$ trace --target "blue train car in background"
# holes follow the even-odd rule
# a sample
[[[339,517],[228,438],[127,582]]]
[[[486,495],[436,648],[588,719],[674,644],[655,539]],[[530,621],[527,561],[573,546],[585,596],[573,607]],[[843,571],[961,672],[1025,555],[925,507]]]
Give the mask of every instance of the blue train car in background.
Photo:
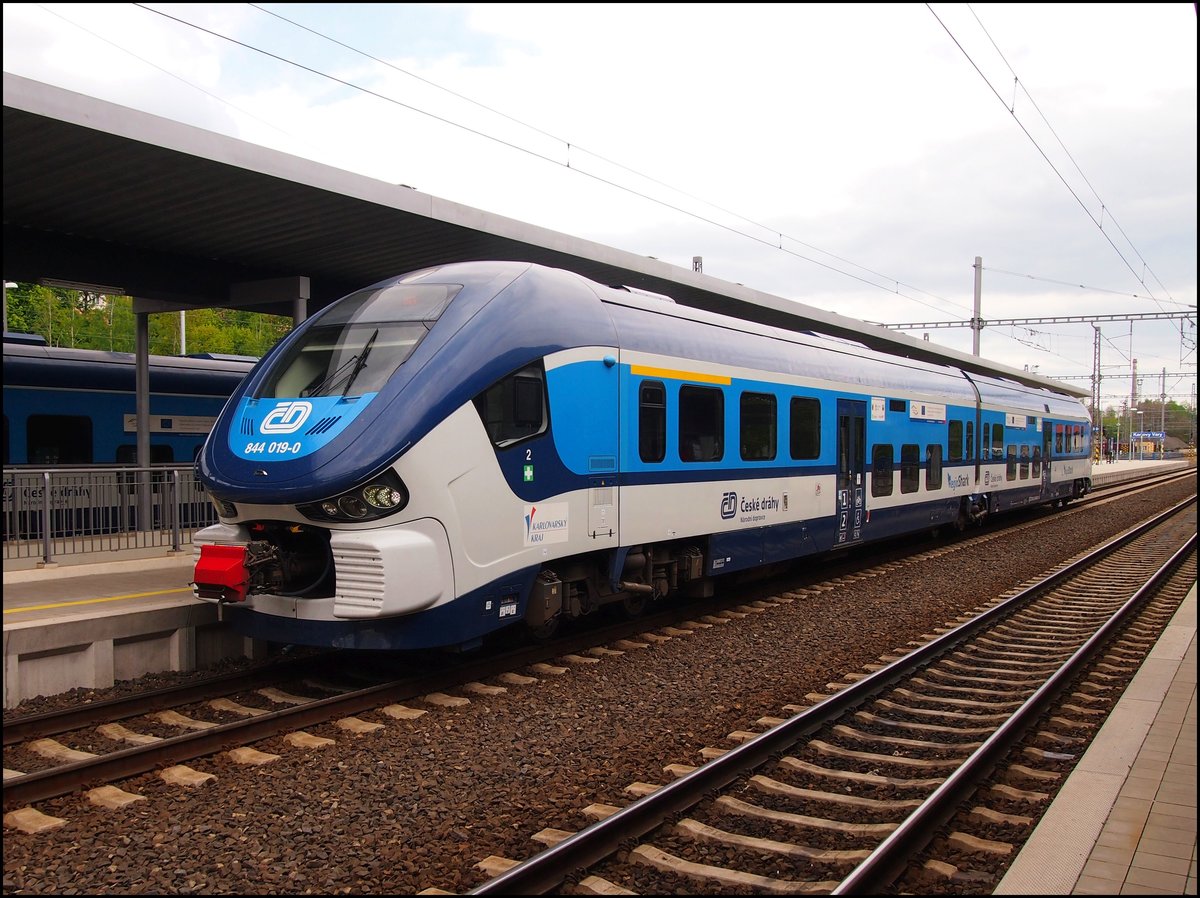
[[[3,358],[3,465],[81,466],[136,463],[135,357],[128,353],[49,347],[37,336],[5,334]],[[151,462],[157,464],[191,464],[229,396],[258,360],[250,357],[203,354],[183,357],[150,356],[150,406]]]

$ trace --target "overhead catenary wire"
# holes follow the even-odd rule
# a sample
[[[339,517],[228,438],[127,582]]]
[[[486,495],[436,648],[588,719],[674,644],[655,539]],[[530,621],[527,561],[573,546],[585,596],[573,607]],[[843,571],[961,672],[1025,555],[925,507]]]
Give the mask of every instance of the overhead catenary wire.
[[[785,239],[859,269],[884,280],[923,293],[934,298],[970,311],[966,306],[909,284],[779,231],[771,226],[762,223],[654,177],[506,113],[346,43],[279,14],[255,3],[248,5],[291,25],[446,93],[497,116],[564,145],[568,153],[566,167],[570,168],[569,155],[572,150],[586,154],[598,160],[731,216],[743,222],[777,235],[781,244]]]
[[[999,101],[1004,106],[1018,126],[1086,214],[1097,226],[1103,236],[1138,281],[1150,291],[1150,298],[1162,308],[1158,300],[1143,279],[1136,271],[1105,230],[1101,221],[1097,219],[1049,157],[1046,152],[1017,116],[1015,112],[1015,106],[1009,106],[996,88],[980,68],[955,35],[936,13],[930,4],[926,3],[928,9]]]
[[[1064,286],[1075,287],[1092,292],[1097,292],[1140,299],[1147,298],[1138,294],[1095,287],[1073,282],[1059,280],[1035,275],[1009,271],[1002,269],[985,266],[984,270],[988,272],[1056,284]],[[1182,308],[1195,308],[1189,304],[1171,299],[1167,301]]]
[[[1119,223],[1114,214],[1101,197],[1032,96],[992,37],[969,3],[969,10],[1014,78],[1014,87],[1018,86],[1036,111],[1101,206],[1102,216],[1105,212],[1142,263],[1144,267],[1154,278],[1170,298],[1170,291],[1145,260]],[[1139,281],[1144,284],[1144,280],[1139,277]],[[1010,114],[1014,109],[1010,108]]]
[[[574,166],[574,170],[592,179],[704,222],[765,245],[860,282],[933,308],[918,298],[908,295],[903,290],[916,291],[952,305],[959,304],[886,275],[787,235],[738,214],[652,177],[644,175],[629,167],[564,139],[563,144],[576,160],[580,154],[586,154],[605,163],[702,203],[753,226],[770,231],[772,237],[764,238],[657,198],[644,192]],[[564,163],[508,141],[436,114],[321,71],[194,24],[142,4],[133,4],[136,6],[212,36],[309,72],[314,75],[370,95],[506,146],[510,148],[572,169],[570,158]],[[554,140],[561,140],[548,132],[473,100],[387,62],[313,30],[254,4],[250,4],[253,8],[286,22],[372,60],[437,88],[488,111]],[[872,277],[887,280],[887,284],[881,284],[782,245],[785,240],[810,249],[867,273]],[[204,91],[209,96],[215,95]]]
[[[225,105],[271,129],[290,138],[300,141],[311,148],[313,144],[293,132],[285,130],[226,99],[153,62],[129,49],[103,36],[81,24],[42,4],[36,4],[37,7],[95,39],[155,69],[173,79],[204,94],[214,100]]]
[[[452,91],[447,92],[563,144],[565,148],[584,153],[681,194],[771,233],[771,239],[761,237],[589,171],[403,101],[229,36],[141,3],[133,5],[209,35],[350,88],[525,154],[570,170],[601,183],[705,223],[741,236],[875,288],[898,295],[930,308],[937,308],[900,290],[901,286],[935,298],[945,303],[965,309],[963,305],[840,257],[678,189],[539,129]],[[784,239],[814,250],[890,282],[881,284],[783,246]],[[329,37],[325,39],[379,62],[377,58]],[[382,62],[402,73],[412,74],[389,63]],[[315,35],[327,37],[304,26],[298,26]],[[266,10],[262,10],[286,21],[292,21]],[[422,82],[444,89],[422,77]]]
[[[570,154],[572,150],[585,154],[614,167],[695,201],[701,203],[753,226],[778,235],[779,240],[778,245],[774,247],[785,252],[791,252],[783,247],[783,239],[788,240],[871,274],[872,276],[892,282],[895,286],[891,291],[930,308],[929,304],[900,291],[900,286],[923,293],[941,301],[970,312],[966,306],[908,284],[803,241],[775,230],[763,224],[654,177],[638,171],[622,163],[588,149],[493,107],[479,102],[459,92],[450,89],[381,58],[323,33],[252,2],[250,6],[306,32],[403,74],[488,112],[552,140],[562,143],[567,152],[566,167],[570,167]],[[757,240],[768,245],[773,245],[770,241],[764,240],[682,209],[642,193],[604,179],[599,179],[619,189],[628,190],[643,198],[656,202],[711,224],[728,229],[737,234]],[[825,264],[799,253],[790,253],[797,257],[820,265],[838,273],[852,277],[881,289],[888,289],[886,286],[874,283]],[[1060,139],[1051,126],[1051,131],[1080,173],[1098,200],[1099,196]],[[972,13],[1004,62],[1016,77],[1013,69],[972,9]],[[1049,123],[1022,83],[1022,88],[1049,128]],[[1125,294],[1139,298],[1136,294]],[[1028,345],[1026,341],[1017,341]],[[1122,235],[1127,237],[1122,229]],[[1151,297],[1157,303],[1157,298]]]

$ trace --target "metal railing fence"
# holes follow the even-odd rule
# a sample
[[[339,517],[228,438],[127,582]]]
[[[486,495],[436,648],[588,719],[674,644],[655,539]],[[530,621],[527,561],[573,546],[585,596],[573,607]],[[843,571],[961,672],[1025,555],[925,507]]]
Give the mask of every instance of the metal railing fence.
[[[217,521],[216,512],[190,466],[95,466],[86,468],[13,466],[3,470],[3,543],[5,560],[40,557],[48,565],[58,556],[127,549],[161,547],[176,550],[191,542],[194,531]]]

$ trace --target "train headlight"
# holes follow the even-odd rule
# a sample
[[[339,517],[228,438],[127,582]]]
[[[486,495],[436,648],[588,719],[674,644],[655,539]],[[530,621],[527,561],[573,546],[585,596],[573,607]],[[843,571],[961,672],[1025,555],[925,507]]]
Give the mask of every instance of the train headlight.
[[[402,493],[391,486],[383,483],[372,483],[363,489],[362,494],[367,503],[377,509],[388,510],[394,509],[403,503],[404,497]]]
[[[400,510],[407,505],[409,494],[403,483],[393,470],[389,469],[362,486],[319,502],[298,506],[298,511],[311,520],[326,522],[360,522],[378,519]]]
[[[360,496],[352,494],[341,496],[338,501],[338,507],[342,512],[350,517],[357,519],[366,517],[369,513],[370,509]]]

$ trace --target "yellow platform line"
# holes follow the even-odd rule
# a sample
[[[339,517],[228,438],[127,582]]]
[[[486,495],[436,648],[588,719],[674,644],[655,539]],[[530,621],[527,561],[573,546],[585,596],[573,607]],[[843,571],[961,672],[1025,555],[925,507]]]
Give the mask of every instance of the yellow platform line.
[[[72,601],[7,609],[2,612],[6,615],[14,613],[55,609],[83,605],[107,602],[183,592],[192,592],[191,587],[178,588],[148,592],[130,594],[119,596]]]

